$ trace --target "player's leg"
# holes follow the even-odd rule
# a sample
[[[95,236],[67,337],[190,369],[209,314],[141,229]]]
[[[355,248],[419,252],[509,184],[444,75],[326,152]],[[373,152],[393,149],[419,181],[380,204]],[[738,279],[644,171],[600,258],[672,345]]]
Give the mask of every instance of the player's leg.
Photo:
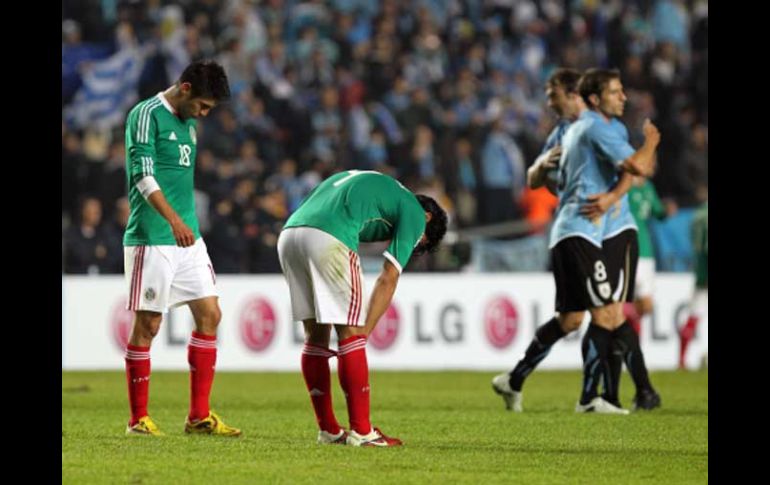
[[[305,342],[301,357],[301,368],[319,428],[318,443],[346,444],[347,434],[340,426],[333,412],[329,358],[338,355],[329,348],[331,327],[334,321],[346,321],[350,299],[349,282],[334,275],[334,266],[349,279],[349,266],[348,249],[333,237],[315,228],[300,227],[287,229],[281,232],[278,243],[279,260],[290,291],[293,320],[304,322]],[[347,295],[343,303],[336,295]]]
[[[506,409],[518,412],[523,412],[523,400],[522,387],[527,377],[548,354],[553,345],[564,336],[579,328],[583,320],[585,312],[581,311],[562,312],[543,325],[539,327],[521,359],[511,371],[495,376],[492,381],[493,390],[503,398]]]
[[[153,339],[159,331],[162,319],[162,313],[167,310],[169,288],[171,277],[171,268],[162,261],[164,257],[160,253],[165,250],[156,246],[132,246],[124,248],[125,278],[128,291],[127,309],[134,311],[134,321],[125,356],[125,363],[129,402],[131,413],[126,434],[155,435],[162,434],[148,415],[149,385],[151,370],[150,350]]]
[[[641,334],[641,321],[644,316],[651,314],[653,310],[653,302],[655,271],[655,262],[654,258],[639,258],[637,267],[634,290],[634,301],[625,303],[624,308],[625,316],[629,323],[639,336]]]
[[[609,384],[608,389],[612,391],[606,399],[619,406],[618,392],[621,365],[619,361],[621,357],[628,369],[636,389],[633,405],[635,409],[652,409],[660,405],[660,397],[651,384],[638,334],[629,321],[622,318],[620,324],[613,330],[613,351],[610,357]],[[604,251],[611,274],[611,281],[618,294],[616,301],[629,302],[635,299],[635,285],[629,284],[636,281],[638,261],[638,241],[636,231],[630,229],[604,242]],[[642,271],[649,280],[651,269],[654,278],[654,261],[652,266],[648,265]],[[647,287],[652,288],[650,281]]]
[[[218,303],[218,294],[216,286],[216,276],[203,240],[199,238],[192,247],[184,248],[174,248],[178,261],[178,267],[171,287],[170,302],[172,306],[187,304],[193,316],[194,324],[188,347],[188,361],[190,372],[190,406],[184,429],[188,433],[199,433],[226,436],[240,436],[241,431],[225,424],[210,408],[210,394],[214,379],[217,356],[217,330],[222,317],[222,313]]]
[[[162,313],[143,311],[136,311],[132,329],[125,355],[125,363],[129,402],[131,414],[128,425],[127,433],[134,434],[144,434],[155,435],[160,433],[148,415],[149,385],[151,370],[150,349],[152,340],[159,330],[162,318]]]
[[[327,250],[323,252],[323,260],[316,257],[311,259],[311,270],[315,281],[322,281],[325,298],[317,299],[317,312],[321,321],[333,322],[338,336],[338,378],[346,397],[350,429],[347,439],[348,444],[356,446],[397,446],[402,444],[400,440],[386,436],[379,429],[372,426],[370,420],[370,397],[371,393],[366,346],[368,333],[373,330],[365,327],[366,303],[363,275],[358,255],[346,248],[344,252],[334,244],[343,245],[335,240],[332,251]],[[330,253],[337,256],[330,257]]]
[[[582,251],[581,246],[588,243],[578,238],[567,238],[551,249],[551,260],[556,290],[555,308],[559,316],[539,328],[532,342],[528,347],[523,358],[512,372],[499,375],[493,379],[493,390],[503,397],[507,409],[521,410],[523,397],[521,393],[521,387],[525,378],[548,353],[553,344],[568,333],[579,327],[582,321],[584,311],[588,306],[582,282],[584,278],[586,262],[576,257],[576,251]]]
[[[699,288],[697,286],[690,303],[690,310],[688,318],[685,324],[679,330],[680,345],[679,354],[679,369],[685,369],[687,348],[694,337],[697,326],[708,310],[708,290],[705,288]]]
[[[590,308],[591,320],[583,339],[581,348],[583,357],[583,381],[580,399],[576,407],[576,411],[618,414],[625,414],[629,412],[612,404],[598,394],[598,385],[601,379],[605,384],[605,394],[610,395],[616,394],[615,384],[610,377],[610,366],[609,362],[612,346],[613,329],[623,321],[622,305],[618,303],[611,303]],[[607,288],[600,286],[605,283],[600,272],[598,279],[600,288]],[[606,291],[603,291],[603,299],[607,300]],[[597,290],[594,298],[599,294]]]
[[[318,324],[314,318],[303,320],[305,340],[301,358],[301,369],[313,407],[319,429],[318,443],[345,444],[347,435],[340,426],[334,414],[332,402],[331,377],[330,372],[329,359],[337,354],[329,349],[331,325]]]

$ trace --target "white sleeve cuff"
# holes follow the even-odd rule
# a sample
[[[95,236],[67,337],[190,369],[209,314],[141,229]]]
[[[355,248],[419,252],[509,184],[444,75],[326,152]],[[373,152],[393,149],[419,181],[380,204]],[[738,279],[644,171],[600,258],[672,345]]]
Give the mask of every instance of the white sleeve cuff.
[[[142,196],[146,199],[154,192],[160,190],[160,188],[157,182],[153,176],[146,176],[139,181],[136,185],[136,187],[140,192]]]
[[[396,258],[391,254],[387,251],[386,250],[383,254],[396,268],[400,275],[402,272],[402,267]]]

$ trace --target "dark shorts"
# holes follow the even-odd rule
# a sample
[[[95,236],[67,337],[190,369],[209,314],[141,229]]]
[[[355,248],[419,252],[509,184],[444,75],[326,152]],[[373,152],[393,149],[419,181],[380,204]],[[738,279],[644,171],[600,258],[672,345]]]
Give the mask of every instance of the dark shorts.
[[[616,301],[630,302],[634,301],[634,293],[637,267],[639,258],[639,253],[638,234],[636,230],[628,229],[611,238],[607,239],[603,241],[603,252],[610,272],[617,282],[613,284],[613,289],[618,284],[622,285],[620,298]]]
[[[635,230],[627,230],[605,241],[601,249],[582,237],[569,237],[559,242],[551,251],[553,270],[556,286],[556,312],[574,312],[607,305],[619,301],[633,301],[633,286],[638,258],[638,243]]]

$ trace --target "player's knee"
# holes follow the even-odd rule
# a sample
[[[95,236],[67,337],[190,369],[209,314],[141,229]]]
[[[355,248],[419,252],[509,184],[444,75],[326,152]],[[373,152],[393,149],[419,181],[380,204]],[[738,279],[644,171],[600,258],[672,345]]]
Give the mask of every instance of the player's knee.
[[[584,316],[583,311],[578,313],[569,313],[561,315],[559,321],[561,329],[565,333],[569,333],[574,331],[578,329],[582,323]]]
[[[151,340],[159,333],[160,325],[144,324],[136,324],[133,332],[143,339],[147,339]]]
[[[159,333],[162,316],[160,314],[141,312],[143,313],[137,313],[134,323],[134,332],[140,336],[147,339],[152,339]]]
[[[201,314],[199,318],[199,325],[202,329],[209,330],[213,330],[217,328],[221,320],[222,315],[220,310],[217,306]]]

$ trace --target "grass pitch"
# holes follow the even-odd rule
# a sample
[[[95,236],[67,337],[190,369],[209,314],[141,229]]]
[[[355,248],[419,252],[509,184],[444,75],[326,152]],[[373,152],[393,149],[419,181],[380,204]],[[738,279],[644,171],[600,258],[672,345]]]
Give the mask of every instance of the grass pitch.
[[[372,422],[387,434],[401,438],[406,446],[388,450],[316,445],[315,419],[300,373],[217,373],[212,395],[212,406],[228,424],[242,428],[245,436],[236,439],[185,435],[182,429],[188,406],[188,374],[184,372],[153,372],[150,391],[150,414],[167,436],[159,438],[124,435],[128,412],[124,372],[62,372],[62,483],[184,484],[275,483],[612,483],[708,483],[708,372],[653,372],[651,379],[662,397],[662,409],[623,416],[574,414],[581,378],[579,372],[535,371],[524,386],[524,414],[505,412],[502,399],[491,391],[492,372],[399,372],[371,371]],[[344,398],[333,374],[335,412],[342,426],[348,425]],[[625,371],[621,386],[621,401],[629,408],[634,388]]]

